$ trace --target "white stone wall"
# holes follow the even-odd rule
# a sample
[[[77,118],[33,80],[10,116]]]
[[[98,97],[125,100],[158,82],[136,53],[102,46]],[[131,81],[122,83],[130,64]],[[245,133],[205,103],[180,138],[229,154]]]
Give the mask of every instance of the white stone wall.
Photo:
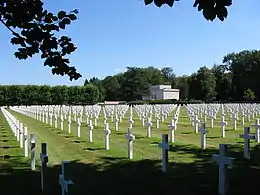
[[[163,99],[175,99],[179,100],[179,92],[164,92],[163,97]]]

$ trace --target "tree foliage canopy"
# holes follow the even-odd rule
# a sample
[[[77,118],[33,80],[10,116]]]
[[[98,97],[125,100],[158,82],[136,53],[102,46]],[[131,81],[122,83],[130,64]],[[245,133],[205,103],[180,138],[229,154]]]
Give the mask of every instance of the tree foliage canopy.
[[[78,10],[75,10],[68,12],[62,10],[57,13],[52,13],[42,7],[44,3],[40,0],[0,0],[0,22],[11,32],[13,36],[11,40],[11,43],[18,46],[18,50],[14,53],[15,57],[21,60],[26,59],[34,55],[39,53],[41,58],[44,59],[44,66],[48,66],[52,68],[52,73],[59,75],[68,75],[71,80],[80,78],[81,74],[77,72],[76,68],[70,64],[68,56],[76,50],[76,46],[72,42],[71,38],[67,36],[57,36],[57,32],[66,29],[73,21],[77,19]],[[205,18],[212,21],[217,17],[222,21],[227,17],[228,12],[226,7],[230,6],[232,4],[232,0],[195,0],[194,5],[193,6],[198,8],[199,11],[202,11]],[[153,3],[160,8],[163,4],[167,4],[172,7],[176,0],[143,0],[146,5]]]
[[[21,104],[25,105],[40,104],[91,104],[105,100],[110,101],[131,101],[142,100],[142,97],[149,95],[149,89],[151,85],[167,84],[171,84],[173,88],[180,88],[180,100],[187,100],[214,101],[260,101],[259,74],[260,76],[260,51],[254,50],[250,51],[246,50],[238,53],[230,53],[223,57],[223,64],[206,65],[199,68],[195,73],[189,75],[175,76],[173,67],[165,67],[161,69],[153,67],[142,68],[134,67],[128,67],[127,71],[114,75],[108,76],[103,79],[95,78],[86,79],[84,87],[78,86],[69,87],[63,86],[56,86],[52,87],[44,85],[42,86],[34,86],[30,85],[24,86],[0,86],[0,104],[5,105]]]
[[[76,70],[76,68],[70,65],[70,61],[66,56],[70,54],[76,50],[76,46],[71,42],[71,38],[67,36],[62,36],[58,37],[55,33],[65,29],[72,21],[77,19],[76,15],[79,11],[75,10],[68,13],[64,11],[60,11],[56,14],[55,14],[43,9],[43,2],[39,0],[0,0],[0,21],[12,34],[11,43],[19,46],[18,50],[14,54],[16,58],[24,60],[38,53],[44,61],[44,66],[48,66],[52,68],[52,73],[60,75],[68,75],[71,80],[80,78],[81,76]]]
[[[222,21],[224,21],[226,17],[227,19],[228,12],[227,7],[231,6],[232,4],[232,0],[195,0],[193,7],[197,7],[198,11],[202,11],[203,15],[205,18],[206,19],[212,21],[216,19],[217,18]],[[173,6],[176,1],[181,1],[179,0],[144,0],[146,5],[154,3],[157,7],[160,7],[165,4],[171,7]],[[183,1],[185,0],[181,0]]]

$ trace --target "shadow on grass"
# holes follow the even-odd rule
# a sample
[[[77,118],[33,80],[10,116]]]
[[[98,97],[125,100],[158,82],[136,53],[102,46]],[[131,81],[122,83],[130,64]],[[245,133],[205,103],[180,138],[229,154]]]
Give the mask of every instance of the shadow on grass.
[[[84,150],[93,151],[106,150],[103,148],[91,148],[87,147],[89,148],[81,148]]]
[[[217,139],[221,137],[219,135],[217,138],[217,136],[213,137],[207,137],[207,139]]]
[[[17,148],[21,148],[17,146],[0,146],[0,149],[6,149]]]
[[[192,132],[181,132],[181,134],[192,134]]]
[[[156,195],[164,193],[168,194],[187,195],[195,194],[205,195],[213,195],[217,194],[218,177],[218,166],[211,159],[212,154],[219,153],[214,149],[210,149],[203,151],[191,145],[175,146],[171,152],[176,152],[189,154],[194,156],[195,161],[191,163],[185,163],[177,162],[169,164],[169,169],[166,175],[160,171],[161,165],[161,161],[147,159],[138,161],[133,161],[122,158],[106,157],[100,158],[97,164],[84,164],[78,161],[73,161],[69,163],[65,169],[66,174],[66,178],[71,180],[75,183],[69,189],[69,195],[76,195],[88,194],[95,195],[103,195],[112,194],[116,195],[148,194],[152,194]],[[49,195],[60,194],[60,188],[58,183],[58,179],[61,169],[60,165],[46,168],[46,189],[45,193],[40,193],[40,172],[36,171],[32,172],[27,169],[17,170],[10,171],[9,175],[7,174],[0,174],[1,192],[14,195],[23,194],[31,194],[36,195],[40,194]],[[229,146],[229,155],[236,158],[233,168],[229,170],[229,178],[230,194],[253,194],[258,191],[258,179],[260,172],[260,151],[259,146],[252,148],[251,152],[252,156],[252,160],[247,161],[243,160],[243,155],[242,148],[235,146]],[[9,163],[15,166],[25,166],[18,160],[14,159],[10,159]],[[16,187],[11,187],[14,183]]]
[[[1,158],[6,159],[17,158],[21,158],[25,156],[17,156],[7,155],[3,155],[1,156],[0,157]]]

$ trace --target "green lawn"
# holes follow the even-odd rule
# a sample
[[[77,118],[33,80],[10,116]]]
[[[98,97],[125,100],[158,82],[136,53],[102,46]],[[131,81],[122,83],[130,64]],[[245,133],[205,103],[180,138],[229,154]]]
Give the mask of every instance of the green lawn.
[[[152,194],[156,194],[164,192],[174,194],[216,194],[217,190],[218,176],[218,167],[211,159],[212,154],[218,153],[218,147],[219,143],[230,143],[229,156],[235,157],[236,161],[234,166],[230,171],[230,186],[232,194],[247,193],[254,193],[258,187],[256,177],[259,173],[260,163],[260,156],[258,147],[252,142],[252,158],[249,162],[243,160],[242,144],[244,140],[237,138],[239,133],[243,133],[243,127],[238,125],[238,130],[233,131],[230,121],[226,134],[226,138],[221,138],[220,128],[218,124],[219,118],[215,121],[215,128],[212,129],[208,128],[207,143],[208,148],[204,151],[199,148],[200,144],[200,135],[195,134],[187,115],[182,106],[176,136],[176,141],[173,148],[169,153],[169,159],[170,163],[168,173],[163,175],[160,171],[161,161],[161,150],[156,146],[160,142],[162,133],[168,133],[169,116],[159,129],[155,129],[155,121],[153,121],[152,138],[146,138],[146,128],[142,127],[141,122],[135,113],[133,129],[133,132],[136,137],[134,144],[134,160],[127,160],[127,143],[125,136],[128,126],[127,122],[128,116],[123,119],[123,123],[119,124],[119,132],[114,131],[114,125],[109,121],[112,132],[110,136],[110,151],[104,150],[104,138],[103,121],[100,116],[98,126],[93,131],[93,143],[89,143],[86,126],[82,124],[81,138],[77,138],[77,128],[76,123],[72,123],[71,129],[73,133],[67,134],[67,122],[64,121],[64,130],[56,129],[31,118],[12,111],[28,128],[28,130],[36,134],[37,142],[37,169],[39,167],[40,142],[48,142],[49,167],[47,171],[48,187],[46,194],[58,194],[58,175],[60,171],[60,164],[63,159],[71,162],[66,169],[68,177],[76,184],[70,190],[70,194],[134,194],[146,193]],[[1,160],[1,168],[3,164],[14,168],[13,158],[5,160],[5,164]],[[39,180],[40,176],[38,171],[35,171],[35,177],[34,182]],[[22,171],[24,177],[30,176],[31,173],[27,171]],[[34,185],[35,191],[34,195],[39,188],[39,184]],[[8,129],[7,123],[2,119],[5,129]],[[26,160],[20,160],[22,164],[26,164]],[[22,152],[18,148],[16,152]],[[253,121],[245,125],[250,125]],[[12,172],[11,175],[17,175]]]

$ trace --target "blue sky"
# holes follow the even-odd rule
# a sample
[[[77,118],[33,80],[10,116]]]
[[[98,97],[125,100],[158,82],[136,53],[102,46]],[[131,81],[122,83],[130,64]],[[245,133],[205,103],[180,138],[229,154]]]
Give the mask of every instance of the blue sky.
[[[154,66],[159,68],[167,66],[171,66],[177,75],[190,74],[194,72],[203,65],[211,66],[215,63],[221,63],[223,56],[230,52],[238,52],[245,49],[259,49],[260,45],[260,15],[259,8],[260,4],[259,0],[251,0],[250,4],[243,0],[235,0],[233,6],[229,8],[229,15],[227,20],[223,22],[218,21],[212,22],[207,21],[203,18],[202,14],[192,7],[193,0],[181,0],[175,4],[175,8],[170,8],[166,6],[162,8],[158,8],[153,5],[149,6],[145,6],[142,0],[76,0],[45,0],[45,7],[52,11],[79,9],[78,19],[62,34],[71,36],[78,48],[76,52],[70,57],[72,63],[82,73],[83,77],[77,81],[70,82],[67,76],[53,76],[49,67],[42,66],[43,62],[36,56],[33,58],[25,61],[21,61],[13,57],[16,47],[11,45],[9,41],[11,36],[8,30],[0,26],[1,57],[0,66],[1,70],[0,75],[0,84],[43,84],[58,85],[62,84],[71,85],[80,85],[84,83],[85,78],[89,78],[94,76],[102,78],[125,70],[126,66],[136,66],[141,67]]]

